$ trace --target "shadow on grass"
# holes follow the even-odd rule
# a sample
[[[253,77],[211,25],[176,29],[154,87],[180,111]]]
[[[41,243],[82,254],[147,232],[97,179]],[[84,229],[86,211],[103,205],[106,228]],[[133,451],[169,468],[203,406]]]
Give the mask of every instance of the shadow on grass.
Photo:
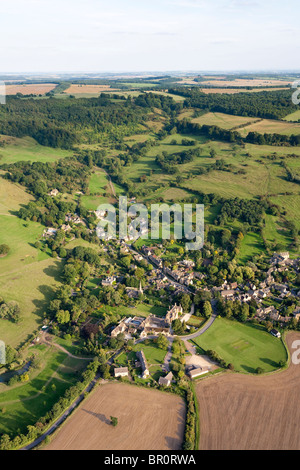
[[[276,369],[277,368],[281,367],[280,366],[277,362],[269,358],[259,358],[261,361],[267,364]]]

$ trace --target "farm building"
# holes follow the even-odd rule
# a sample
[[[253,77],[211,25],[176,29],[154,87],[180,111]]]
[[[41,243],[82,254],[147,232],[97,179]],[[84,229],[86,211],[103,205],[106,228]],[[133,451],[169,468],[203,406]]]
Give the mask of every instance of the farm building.
[[[208,372],[208,369],[205,369],[201,367],[197,368],[195,368],[189,371],[188,373],[191,379],[193,379]]]
[[[280,332],[278,330],[274,329],[273,328],[270,332],[272,335],[278,338],[282,337],[281,336]]]
[[[149,376],[149,372],[147,363],[143,350],[137,352],[137,356],[141,365],[142,369],[142,378],[146,378]]]
[[[165,386],[169,387],[172,381],[173,376],[172,372],[170,372],[164,377],[160,377],[158,382],[160,386]]]
[[[114,371],[114,376],[117,377],[127,377],[128,375],[128,368],[126,367],[118,367],[120,368],[115,368]]]
[[[58,195],[59,191],[56,189],[51,190],[48,194],[49,196],[56,197]]]

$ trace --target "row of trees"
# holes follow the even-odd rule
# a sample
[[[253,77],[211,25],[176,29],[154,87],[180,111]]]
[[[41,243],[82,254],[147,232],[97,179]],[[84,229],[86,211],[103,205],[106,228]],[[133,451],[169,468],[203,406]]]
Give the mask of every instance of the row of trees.
[[[208,94],[203,93],[198,87],[188,88],[181,87],[168,89],[170,93],[179,95],[185,97],[184,106],[203,109],[208,111],[219,112],[236,115],[272,119],[282,119],[287,115],[297,110],[297,106],[292,103],[290,90],[264,91],[257,93],[247,93],[225,94],[214,93]]]

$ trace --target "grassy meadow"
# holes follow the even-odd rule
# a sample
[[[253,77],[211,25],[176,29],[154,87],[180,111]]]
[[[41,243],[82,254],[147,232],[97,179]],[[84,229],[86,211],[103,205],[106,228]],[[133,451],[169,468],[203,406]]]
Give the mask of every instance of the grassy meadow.
[[[1,339],[12,346],[16,346],[26,339],[28,335],[42,323],[43,314],[46,307],[53,294],[53,289],[58,285],[61,267],[59,261],[53,259],[46,253],[35,248],[34,243],[41,238],[44,227],[38,223],[19,219],[15,214],[16,210],[31,200],[31,196],[25,192],[22,187],[1,178],[0,183],[0,244],[8,244],[10,248],[9,253],[0,259],[0,294],[7,301],[15,300],[19,303],[21,310],[21,321],[17,324],[1,319],[0,323]]]
[[[68,157],[72,156],[72,152],[68,150],[56,149],[40,145],[31,137],[16,138],[2,135],[0,137],[0,141],[4,142],[4,147],[0,147],[0,164],[11,164],[19,161],[42,162],[42,163],[49,162],[53,162],[62,158]]]
[[[87,364],[86,361],[68,357],[65,353],[52,347],[41,344],[28,348],[28,355],[33,355],[38,356],[40,363],[39,368],[33,372],[32,378],[29,382],[19,383],[13,386],[0,383],[0,406],[1,412],[0,429],[0,433],[9,433],[13,435],[17,433],[25,433],[28,425],[34,425],[40,417],[45,415],[57,401],[61,395],[79,379],[80,373]]]

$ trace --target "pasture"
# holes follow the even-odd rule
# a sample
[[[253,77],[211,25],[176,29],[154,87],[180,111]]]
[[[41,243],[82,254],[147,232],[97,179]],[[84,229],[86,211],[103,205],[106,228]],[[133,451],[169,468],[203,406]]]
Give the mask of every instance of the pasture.
[[[17,138],[8,136],[0,135],[0,141],[4,142],[4,147],[0,147],[0,164],[12,164],[19,161],[40,162],[44,163],[47,162],[53,162],[59,159],[72,156],[72,152],[68,150],[65,150],[43,146],[38,144],[33,138],[29,137]]]
[[[108,383],[110,384],[99,385],[53,436],[50,443],[43,449],[48,450],[162,450],[180,450],[182,444],[185,422],[185,405],[183,400],[176,395],[126,384],[118,383]],[[110,416],[118,417],[118,424],[114,428],[110,423]]]
[[[226,114],[222,113],[214,112],[210,112],[199,117],[191,119],[191,122],[196,123],[200,125],[212,125],[220,127],[220,128],[229,130],[237,126],[244,125],[254,122],[258,119],[256,118],[246,117]]]
[[[300,124],[296,123],[292,123],[287,121],[279,121],[267,119],[262,119],[261,121],[255,122],[240,129],[238,131],[242,136],[246,137],[249,132],[257,132],[261,134],[273,134],[273,133],[285,135],[300,135]]]
[[[284,120],[291,122],[299,122],[300,118],[300,110],[298,110],[294,112],[286,116],[285,116]]]
[[[237,128],[239,126],[243,126],[241,129],[236,129],[243,137],[247,136],[249,132],[257,132],[263,134],[270,134],[275,133],[285,135],[296,135],[300,134],[300,124],[287,121],[283,121],[267,119],[259,119],[251,117],[246,117],[215,112],[209,112],[199,117],[190,119],[192,123],[196,123],[200,125],[204,125],[217,126],[223,129],[230,130]]]
[[[26,193],[22,187],[1,178],[0,183],[0,243],[8,244],[10,248],[9,254],[0,259],[0,294],[7,301],[15,300],[19,303],[21,310],[21,322],[17,324],[0,319],[1,339],[14,347],[26,339],[28,335],[42,323],[42,316],[47,304],[52,297],[54,288],[58,286],[61,266],[59,261],[53,259],[46,253],[35,248],[34,243],[41,238],[44,228],[38,223],[19,219],[13,212],[32,199],[30,195]]]
[[[5,384],[0,384],[0,409],[2,409],[0,427],[0,433],[10,433],[13,435],[17,433],[25,433],[28,425],[33,425],[43,416],[48,412],[63,393],[80,378],[79,374],[87,364],[86,361],[68,357],[65,353],[54,348],[42,344],[27,348],[28,356],[33,354],[39,358],[39,368],[32,373],[32,377],[30,381],[23,383],[18,383],[12,387]]]
[[[300,371],[299,366],[291,363],[288,369],[266,376],[250,376],[228,373],[200,381],[196,386],[196,391],[200,412],[200,450],[300,450],[300,435],[299,431],[300,411],[298,406]],[[300,339],[300,332],[290,332],[287,336],[287,342],[290,350],[293,341]]]

